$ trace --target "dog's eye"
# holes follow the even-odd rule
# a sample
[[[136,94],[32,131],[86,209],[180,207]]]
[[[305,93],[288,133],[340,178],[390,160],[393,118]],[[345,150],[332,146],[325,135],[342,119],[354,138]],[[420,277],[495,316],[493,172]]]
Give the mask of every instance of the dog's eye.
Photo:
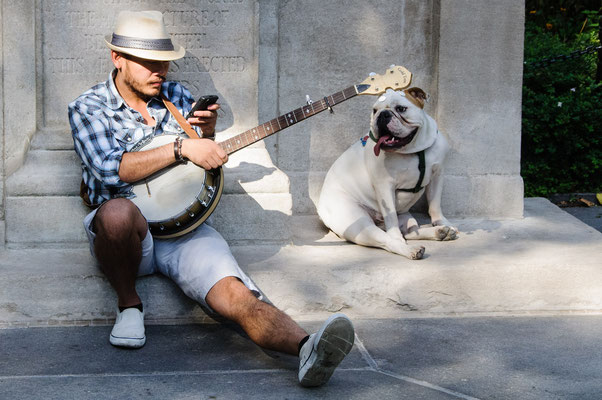
[[[373,109],[373,114],[376,114],[377,110],[378,109]]]
[[[396,108],[395,108],[397,112],[402,113],[406,111],[408,107],[402,106],[398,105],[400,106],[396,106]]]

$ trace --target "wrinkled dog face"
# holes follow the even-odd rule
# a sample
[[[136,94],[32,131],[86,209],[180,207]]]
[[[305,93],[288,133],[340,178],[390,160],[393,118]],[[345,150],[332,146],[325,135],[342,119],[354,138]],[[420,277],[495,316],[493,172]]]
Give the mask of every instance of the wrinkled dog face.
[[[424,121],[424,113],[423,108],[426,95],[421,89],[417,88],[406,89],[402,92],[397,92],[390,89],[377,100],[373,107],[371,123],[371,128],[374,135],[378,141],[375,150],[380,149],[387,151],[392,151],[399,149],[408,144],[413,140],[418,130],[422,125]]]

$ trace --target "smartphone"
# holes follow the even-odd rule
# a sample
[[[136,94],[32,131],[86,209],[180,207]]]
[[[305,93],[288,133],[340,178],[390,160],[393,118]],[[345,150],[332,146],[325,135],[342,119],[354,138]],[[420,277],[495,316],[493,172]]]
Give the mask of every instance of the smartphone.
[[[194,108],[186,115],[186,119],[190,118],[194,116],[194,112],[200,110],[206,110],[209,105],[216,103],[218,99],[218,95],[204,95],[206,96],[201,96],[196,102]]]

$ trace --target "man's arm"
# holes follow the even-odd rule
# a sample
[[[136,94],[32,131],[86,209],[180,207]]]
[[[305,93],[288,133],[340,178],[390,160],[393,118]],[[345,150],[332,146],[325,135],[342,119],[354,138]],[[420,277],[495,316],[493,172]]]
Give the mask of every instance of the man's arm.
[[[122,181],[132,183],[144,178],[172,164],[176,161],[173,148],[173,144],[167,144],[152,150],[130,153],[124,153],[121,162],[119,170],[119,176]],[[182,156],[199,166],[205,169],[217,168],[227,162],[228,157],[224,150],[212,140],[204,139],[184,139],[182,143]],[[218,104],[210,105],[207,111],[199,111],[195,112],[195,117],[188,120],[191,125],[200,127],[205,134],[215,132],[215,128],[217,117]]]
[[[174,163],[176,160],[172,143],[150,150],[123,154],[119,170],[119,176],[122,181],[132,183],[140,180]],[[224,150],[216,143],[208,139],[184,139],[182,142],[182,155],[197,165],[205,169],[209,169],[216,168],[222,165],[227,161],[228,157]]]

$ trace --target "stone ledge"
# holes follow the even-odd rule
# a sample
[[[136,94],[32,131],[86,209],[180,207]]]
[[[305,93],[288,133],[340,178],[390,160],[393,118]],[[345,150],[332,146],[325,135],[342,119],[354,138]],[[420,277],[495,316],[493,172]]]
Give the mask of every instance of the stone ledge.
[[[36,132],[31,144],[30,150],[73,150],[74,146],[70,128],[66,127],[58,127],[56,128],[44,128]]]
[[[25,164],[16,172],[7,178],[6,191],[9,196],[70,196],[79,195],[79,187],[81,179],[81,174],[79,158],[73,150],[32,150],[28,154]],[[246,149],[232,156],[224,168],[224,193],[228,194],[263,193],[289,193],[289,179],[283,172],[272,165],[266,150],[259,148]]]
[[[526,199],[524,219],[488,220],[475,218],[451,220],[460,230],[460,239],[450,242],[420,241],[426,248],[426,259],[414,261],[376,249],[349,244],[320,228],[315,217],[308,216],[292,224],[295,230],[317,231],[298,240],[295,245],[269,245],[233,246],[232,250],[240,265],[276,305],[297,319],[342,310],[350,316],[372,318],[392,318],[452,314],[478,315],[602,312],[602,273],[599,256],[602,252],[602,235],[543,199]],[[114,314],[115,296],[86,249],[29,249],[25,250],[5,250],[0,258],[0,326],[36,324],[51,320],[53,324],[74,324],[83,321],[110,321]],[[140,278],[138,286],[150,319],[155,322],[204,318],[202,310],[187,298],[168,280],[160,276]]]
[[[42,243],[81,243],[87,241],[82,225],[83,218],[90,211],[83,204],[79,196],[23,196],[19,197],[6,197],[6,241],[8,246],[38,246]],[[291,212],[291,196],[287,193],[254,193],[250,194],[224,194],[212,217],[224,237],[228,240],[249,240],[286,241],[291,237],[288,222]]]

